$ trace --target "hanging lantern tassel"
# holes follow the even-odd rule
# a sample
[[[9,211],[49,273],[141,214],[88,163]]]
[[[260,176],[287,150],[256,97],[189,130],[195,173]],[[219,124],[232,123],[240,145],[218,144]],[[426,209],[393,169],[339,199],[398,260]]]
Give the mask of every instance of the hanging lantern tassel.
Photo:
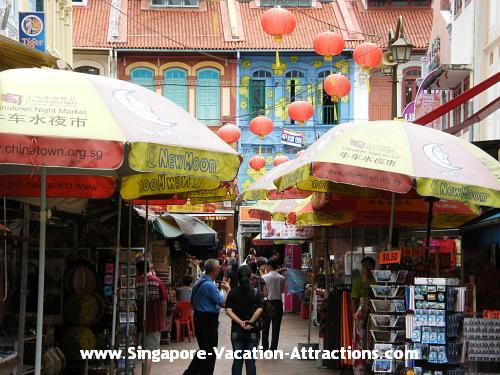
[[[333,96],[332,99],[333,103],[334,103],[333,107],[334,115],[334,121],[335,123],[338,119],[337,112],[336,108],[338,103],[338,98],[337,96]]]
[[[280,67],[280,65],[279,52],[277,48],[276,53],[276,59],[275,63],[276,69],[279,69]]]
[[[366,67],[364,67],[363,70],[365,74],[365,83],[367,87],[368,92],[372,91],[371,90],[370,79],[370,68]]]

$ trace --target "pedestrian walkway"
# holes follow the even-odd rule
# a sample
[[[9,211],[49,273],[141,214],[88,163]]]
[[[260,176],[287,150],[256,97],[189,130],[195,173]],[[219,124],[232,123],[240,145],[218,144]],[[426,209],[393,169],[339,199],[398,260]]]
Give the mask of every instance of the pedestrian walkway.
[[[316,361],[288,359],[282,360],[261,360],[257,361],[257,373],[262,375],[274,373],[280,373],[288,375],[319,374],[332,374],[332,370],[322,369],[318,369]],[[278,349],[290,352],[300,343],[307,342],[307,321],[302,319],[296,315],[285,315],[283,319],[279,345]],[[177,360],[172,363],[165,361],[153,364],[151,375],[164,374],[181,375],[189,364],[189,360]],[[224,346],[228,349],[232,348],[230,340],[230,320],[223,311],[220,315],[219,340],[219,348]],[[215,375],[226,375],[231,373],[232,360],[218,360],[216,364]],[[195,349],[197,346],[195,338],[190,344],[185,338],[185,342],[176,343],[163,347],[163,349],[173,349],[184,350]],[[313,342],[318,342],[318,331],[316,327],[313,327],[311,337]]]

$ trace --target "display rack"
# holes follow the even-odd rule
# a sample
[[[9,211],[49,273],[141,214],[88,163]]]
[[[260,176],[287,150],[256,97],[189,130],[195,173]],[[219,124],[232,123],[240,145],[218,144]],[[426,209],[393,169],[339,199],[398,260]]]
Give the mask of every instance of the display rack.
[[[370,333],[374,343],[373,349],[378,351],[380,358],[374,359],[372,368],[374,373],[395,374],[402,374],[404,369],[404,360],[388,359],[384,354],[389,350],[405,349],[403,347],[405,339],[405,322],[404,285],[408,272],[403,270],[398,271],[384,270],[373,270],[372,273],[377,284],[371,286],[374,298],[371,298],[372,311],[370,314]]]
[[[119,303],[117,342],[118,346],[123,352],[127,352],[129,347],[137,345],[137,312],[136,277],[136,267],[125,261],[120,264],[119,274],[120,278],[118,303]],[[117,365],[119,375],[127,373],[127,368],[129,374],[134,374],[135,361],[127,358],[118,360]]]
[[[467,360],[469,365],[469,369],[476,367],[480,362],[483,368],[485,366],[492,367],[498,371],[500,360],[500,319],[476,318],[466,318],[464,321],[464,339],[467,351]]]
[[[459,288],[459,279],[433,278],[415,278],[414,286],[409,286],[406,291],[407,319],[407,337],[410,341],[408,348],[414,350],[418,353],[418,359],[406,361],[407,374],[424,375],[461,375],[466,371],[460,366],[463,362],[463,311],[465,295],[465,288]]]

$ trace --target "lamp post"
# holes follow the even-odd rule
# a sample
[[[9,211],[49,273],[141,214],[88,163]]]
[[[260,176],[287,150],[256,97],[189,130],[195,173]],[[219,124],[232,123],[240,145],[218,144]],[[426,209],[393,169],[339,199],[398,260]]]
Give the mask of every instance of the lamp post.
[[[411,52],[413,46],[403,36],[403,17],[399,15],[395,33],[390,29],[389,34],[388,46],[391,51],[390,59],[392,63],[382,70],[382,75],[392,75],[392,111],[391,115],[393,120],[398,117],[397,102],[397,82],[398,84],[397,76],[398,64],[406,63],[410,60]],[[395,202],[396,198],[395,193],[392,193],[391,200],[391,206],[388,239],[388,249],[391,250],[392,246],[394,220]]]
[[[398,114],[397,105],[397,70],[398,64],[407,63],[410,59],[413,45],[406,40],[403,35],[403,20],[402,16],[399,16],[395,33],[390,29],[389,36],[388,46],[391,50],[392,60],[395,64],[390,67],[392,75],[392,119],[396,118]]]

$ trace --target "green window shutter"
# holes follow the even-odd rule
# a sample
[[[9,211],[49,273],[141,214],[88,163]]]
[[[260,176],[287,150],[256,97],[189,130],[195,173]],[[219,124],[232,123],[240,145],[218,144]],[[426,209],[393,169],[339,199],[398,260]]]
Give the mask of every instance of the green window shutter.
[[[187,73],[184,69],[172,68],[174,69],[169,69],[164,72],[164,81],[163,94],[166,98],[170,100],[182,108],[187,111],[188,107],[188,90]]]
[[[201,121],[208,125],[216,125],[220,124],[220,76],[219,71],[212,69],[202,69],[197,72],[196,103],[196,117]]]
[[[136,68],[131,71],[131,82],[139,85],[151,90],[151,91],[155,91],[154,80],[154,72],[152,69],[146,68]]]

